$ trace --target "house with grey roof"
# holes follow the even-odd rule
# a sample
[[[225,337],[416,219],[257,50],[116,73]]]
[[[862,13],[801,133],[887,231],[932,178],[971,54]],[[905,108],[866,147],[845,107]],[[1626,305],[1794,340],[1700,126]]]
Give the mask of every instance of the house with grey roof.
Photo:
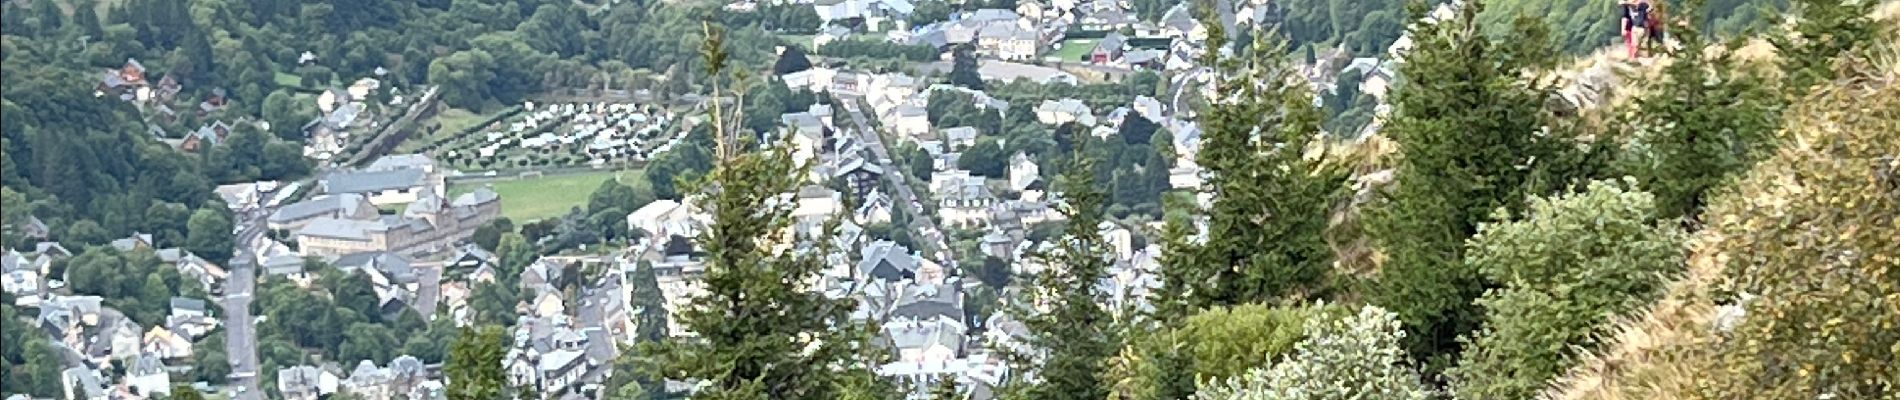
[[[314,366],[302,365],[293,367],[283,368],[277,371],[277,391],[286,400],[316,400],[337,391],[340,381],[334,374]]]
[[[1092,111],[1085,103],[1080,100],[1072,98],[1045,100],[1035,108],[1037,119],[1044,124],[1053,125],[1060,125],[1073,122],[1085,126],[1092,126],[1096,124],[1096,120]]]
[[[74,400],[107,400],[110,393],[105,381],[98,371],[83,366],[65,369],[61,375],[64,389],[65,399]]]
[[[172,390],[172,381],[160,358],[147,355],[136,356],[126,363],[127,369],[124,374],[124,383],[131,388],[134,393],[144,396],[170,395]]]
[[[1098,41],[1095,47],[1090,51],[1088,62],[1098,64],[1106,64],[1120,59],[1124,51],[1125,45],[1125,37],[1118,32],[1111,32]]]
[[[458,247],[448,260],[447,268],[470,271],[493,267],[498,260],[497,256],[473,243],[469,243]]]
[[[283,206],[271,214],[267,220],[269,228],[283,230],[297,230],[312,221],[321,218],[357,220],[375,219],[378,215],[377,207],[364,196],[356,193],[342,193],[340,194],[322,195],[315,198]]]
[[[996,198],[981,177],[969,176],[967,171],[957,170],[932,176],[933,193],[938,199],[938,218],[941,223],[954,226],[973,227],[989,225],[991,216],[987,209],[996,203]]]
[[[958,319],[947,317],[933,317],[919,320],[907,319],[889,322],[882,327],[886,337],[897,356],[896,362],[931,363],[943,363],[964,356],[966,351],[966,333],[969,328]]]
[[[45,239],[50,237],[51,231],[48,225],[42,220],[36,216],[29,215],[26,222],[19,228],[22,239]]]
[[[833,172],[833,176],[842,178],[850,188],[854,197],[861,198],[866,196],[877,189],[885,172],[883,167],[865,158],[854,155],[848,158]]]
[[[206,302],[201,299],[178,297],[173,297],[170,301],[170,315],[184,317],[204,317],[208,315]]]
[[[395,377],[387,368],[379,368],[370,360],[361,360],[351,372],[349,377],[342,382],[341,387],[343,391],[355,394],[363,398],[374,399],[386,399],[395,393],[391,387]]]
[[[410,259],[399,254],[385,251],[379,252],[368,252],[348,254],[337,257],[331,264],[340,270],[347,272],[361,271],[378,275],[388,280],[387,284],[407,284],[416,282],[416,273]]]
[[[0,277],[0,287],[4,287],[4,291],[15,296],[16,302],[23,306],[37,304],[40,295],[44,290],[44,282],[37,270],[22,268],[9,270]]]
[[[406,169],[412,169],[419,170],[426,174],[438,174],[436,161],[425,154],[396,154],[394,155],[387,155],[379,158],[363,169],[367,171],[382,171]]]
[[[499,216],[501,206],[498,196],[489,188],[481,188],[460,196],[448,203],[432,193],[423,192],[415,204],[411,204],[402,216],[382,216],[372,219],[352,219],[321,217],[312,220],[295,233],[301,254],[305,256],[339,256],[356,253],[385,251],[406,254],[428,253],[449,250],[456,242],[470,238],[478,227]]]
[[[260,264],[267,276],[283,276],[303,273],[306,260],[294,254],[278,254],[265,257]]]
[[[914,278],[918,268],[919,264],[914,255],[904,246],[888,240],[879,240],[864,248],[861,252],[861,259],[858,264],[858,276],[867,279],[874,279],[888,281],[896,281]]]
[[[954,151],[959,151],[975,145],[978,135],[978,131],[975,127],[965,126],[959,127],[945,128],[940,130],[942,138],[947,146]]]
[[[366,197],[373,204],[381,206],[406,204],[418,201],[426,191],[440,198],[445,196],[439,176],[433,176],[421,169],[411,168],[354,171],[334,173],[318,181],[326,194],[358,194]]]
[[[944,317],[959,321],[964,320],[964,312],[960,287],[954,279],[943,284],[914,284],[904,286],[901,294],[897,297],[889,315],[891,319],[925,320],[940,317]]]
[[[137,249],[154,247],[154,238],[152,234],[135,232],[128,237],[114,240],[109,243],[115,249],[122,252],[128,252]]]
[[[989,23],[978,31],[976,40],[978,53],[1000,59],[1018,61],[1034,59],[1042,50],[1043,40],[1038,30],[1026,22],[1018,23],[1013,21]]]

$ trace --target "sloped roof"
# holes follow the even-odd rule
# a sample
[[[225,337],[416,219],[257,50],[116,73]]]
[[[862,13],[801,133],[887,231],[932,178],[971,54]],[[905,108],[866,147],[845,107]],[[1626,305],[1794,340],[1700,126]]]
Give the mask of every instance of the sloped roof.
[[[325,181],[326,193],[363,193],[378,192],[386,190],[405,189],[421,186],[425,183],[425,175],[423,171],[416,169],[395,169],[391,170],[346,172],[332,175]]]
[[[500,195],[488,187],[481,187],[473,191],[457,196],[450,205],[458,207],[473,206],[490,202],[498,199]]]
[[[917,269],[918,263],[909,253],[909,248],[888,240],[879,240],[866,247],[862,252],[863,258],[858,264],[859,271],[862,275],[869,276],[882,265],[886,265],[898,272],[911,272]]]
[[[913,285],[899,297],[890,316],[924,320],[941,316],[960,321],[964,317],[961,305],[960,290],[953,284],[941,285]]]
[[[399,154],[384,156],[376,160],[364,169],[373,171],[380,170],[413,169],[432,168],[436,164],[434,160],[425,154]]]
[[[368,240],[368,232],[379,231],[390,229],[389,225],[380,220],[356,220],[332,218],[325,217],[315,220],[298,230],[295,234],[332,238],[360,240]]]

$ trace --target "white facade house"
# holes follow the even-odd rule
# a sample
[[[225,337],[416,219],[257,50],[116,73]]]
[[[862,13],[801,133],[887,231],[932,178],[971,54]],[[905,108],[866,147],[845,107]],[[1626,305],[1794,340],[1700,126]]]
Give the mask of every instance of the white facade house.
[[[627,218],[629,228],[642,230],[652,237],[662,239],[669,235],[676,235],[690,237],[697,235],[700,229],[711,221],[711,217],[695,206],[665,199],[652,202],[629,214]]]
[[[1041,51],[1043,42],[1039,33],[1027,20],[1021,20],[1014,23],[995,23],[987,25],[977,32],[977,49],[979,53],[1004,60],[1019,61],[1035,59]]]
[[[1085,126],[1092,126],[1096,124],[1095,118],[1088,106],[1078,99],[1065,98],[1058,100],[1046,100],[1035,108],[1036,115],[1040,122],[1050,125],[1059,125],[1069,123],[1075,123]]]
[[[150,397],[154,397],[159,394],[170,395],[172,390],[172,382],[164,364],[156,357],[143,356],[135,358],[128,363],[124,378],[126,386],[130,386],[137,394]]]
[[[796,204],[791,212],[794,232],[798,237],[806,237],[817,233],[822,230],[824,224],[834,217],[842,214],[844,210],[841,194],[833,190],[817,186],[807,186],[798,192],[796,198]]]
[[[960,127],[945,128],[940,131],[944,143],[952,150],[959,150],[975,146],[978,132],[975,127],[964,126]]]
[[[1021,192],[1027,190],[1035,183],[1040,180],[1040,167],[1024,153],[1020,152],[1011,157],[1008,172],[1008,183],[1011,190]]]
[[[814,68],[782,75],[780,79],[791,89],[804,89],[819,92],[829,87],[838,75],[838,71],[830,68],[814,67]]]
[[[929,134],[931,129],[926,108],[914,105],[902,105],[894,109],[891,116],[886,119],[886,125],[900,136],[914,138],[922,137]]]
[[[914,10],[914,5],[908,0],[816,0],[811,3],[818,16],[827,23],[841,19],[862,18],[874,25],[878,22],[889,19],[898,19],[909,16]]]

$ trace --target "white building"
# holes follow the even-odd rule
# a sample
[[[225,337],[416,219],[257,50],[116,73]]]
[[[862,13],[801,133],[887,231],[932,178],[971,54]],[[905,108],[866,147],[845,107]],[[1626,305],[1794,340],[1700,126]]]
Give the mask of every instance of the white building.
[[[696,236],[701,228],[710,223],[711,217],[694,206],[662,198],[640,208],[629,214],[627,218],[629,228],[643,231],[656,240],[662,240],[670,235],[690,237]]]
[[[1040,122],[1050,125],[1060,125],[1068,123],[1075,123],[1085,126],[1094,126],[1096,122],[1095,118],[1088,106],[1078,99],[1066,98],[1058,100],[1045,100],[1034,109]]]

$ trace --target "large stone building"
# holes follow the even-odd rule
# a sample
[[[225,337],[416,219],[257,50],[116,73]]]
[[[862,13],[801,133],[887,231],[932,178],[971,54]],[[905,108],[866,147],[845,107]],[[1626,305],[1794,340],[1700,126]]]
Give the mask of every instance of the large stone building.
[[[315,218],[295,232],[300,254],[306,256],[344,255],[365,252],[391,252],[403,254],[415,254],[450,249],[455,242],[470,237],[478,227],[500,216],[500,202],[497,194],[485,187],[457,197],[454,201],[445,201],[426,192],[401,215],[373,215],[363,218],[352,216]]]

